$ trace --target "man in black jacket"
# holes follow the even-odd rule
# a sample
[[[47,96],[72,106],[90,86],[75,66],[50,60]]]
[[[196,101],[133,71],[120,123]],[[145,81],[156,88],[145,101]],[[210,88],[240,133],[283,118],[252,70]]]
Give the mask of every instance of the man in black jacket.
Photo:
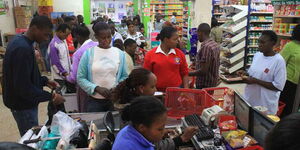
[[[3,97],[4,103],[11,111],[17,123],[19,130],[21,136],[25,134],[27,130],[33,127],[38,125],[38,103],[48,101],[53,99],[53,103],[57,105],[63,103],[64,101],[63,97],[57,93],[51,94],[43,90],[43,86],[47,86],[51,88],[55,88],[58,86],[56,82],[47,80],[47,77],[42,77],[39,71],[38,66],[36,62],[35,54],[33,44],[35,42],[40,43],[48,39],[49,36],[53,27],[51,20],[47,17],[43,16],[39,16],[32,19],[28,31],[23,35],[16,35],[12,41],[8,44],[3,64]]]

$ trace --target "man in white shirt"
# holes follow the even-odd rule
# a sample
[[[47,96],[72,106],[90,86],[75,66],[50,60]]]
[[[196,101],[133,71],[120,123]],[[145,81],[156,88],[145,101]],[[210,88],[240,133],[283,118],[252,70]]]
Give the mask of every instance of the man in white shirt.
[[[264,107],[268,109],[267,113],[269,114],[276,115],[278,108],[279,98],[280,94],[284,87],[286,80],[286,68],[285,61],[280,54],[273,51],[273,47],[277,44],[277,35],[272,31],[264,31],[261,36],[259,40],[259,46],[260,52],[256,53],[254,57],[253,62],[248,72],[250,76],[243,76],[244,81],[248,84],[245,89],[245,97],[247,101],[254,107],[256,106],[260,106]]]

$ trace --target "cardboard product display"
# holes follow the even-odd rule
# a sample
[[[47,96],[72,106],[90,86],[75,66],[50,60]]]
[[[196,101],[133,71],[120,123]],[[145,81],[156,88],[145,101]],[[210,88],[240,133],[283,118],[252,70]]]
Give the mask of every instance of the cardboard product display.
[[[31,7],[14,7],[14,11],[16,22],[16,28],[27,28],[29,25],[31,20],[32,14],[32,12]]]

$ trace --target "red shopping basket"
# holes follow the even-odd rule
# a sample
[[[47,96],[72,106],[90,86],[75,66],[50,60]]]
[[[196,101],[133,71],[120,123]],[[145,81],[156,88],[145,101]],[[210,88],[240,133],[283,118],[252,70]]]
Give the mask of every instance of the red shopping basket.
[[[279,102],[278,111],[277,112],[277,116],[280,116],[282,113],[286,105],[284,102],[280,101]]]
[[[222,109],[224,101],[224,97],[226,93],[225,91],[229,89],[230,88],[224,87],[218,87],[216,88],[208,88],[202,89],[207,92],[208,96],[207,95],[208,99],[207,101],[210,103],[209,106],[219,105]]]
[[[173,118],[180,119],[180,118],[185,116],[186,115],[196,114],[201,115],[203,109],[208,108],[207,96],[206,92],[202,90],[192,89],[172,88],[167,88],[166,92],[165,105],[167,107],[168,111],[168,116]]]

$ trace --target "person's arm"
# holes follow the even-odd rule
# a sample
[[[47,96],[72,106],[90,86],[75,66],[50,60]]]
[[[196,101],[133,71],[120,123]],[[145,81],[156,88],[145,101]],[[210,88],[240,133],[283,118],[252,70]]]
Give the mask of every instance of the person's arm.
[[[50,52],[49,54],[51,65],[54,65],[55,67],[55,72],[62,76],[68,72],[63,68],[63,67],[60,61],[59,56],[59,51],[54,45],[50,44],[49,47],[50,45]]]
[[[20,48],[16,50],[16,52],[12,58],[13,60],[13,67],[11,67],[12,71],[14,74],[12,75],[14,80],[13,82],[13,86],[15,90],[15,92],[25,99],[29,99],[35,101],[36,105],[40,102],[48,101],[52,99],[52,95],[48,92],[44,91],[38,87],[35,86],[32,82],[32,76],[31,76],[34,64],[34,53],[31,49],[23,48],[25,47],[20,47]],[[46,84],[46,78],[41,78],[42,84]],[[22,77],[19,76],[21,75]]]
[[[268,82],[258,79],[251,77],[245,77],[247,76],[242,77],[246,83],[251,84],[257,84],[266,88],[270,90],[277,91],[282,91],[284,87],[286,80],[286,68],[285,63],[283,60],[282,62],[278,62],[276,67],[275,67],[276,69],[274,73],[275,76],[273,77],[274,79],[274,81],[270,82]]]
[[[200,69],[194,71],[189,73],[189,76],[202,76],[207,74],[209,70],[210,65],[212,57],[212,50],[207,48],[203,48],[205,49],[201,49],[198,55],[200,55],[199,61],[200,65]]]
[[[149,53],[146,53],[144,60],[144,62],[143,67],[148,70],[152,72],[153,72],[153,70],[151,62],[151,56],[149,55],[152,55],[148,52]]]
[[[284,59],[286,63],[287,64],[288,64],[291,54],[291,50],[289,44],[286,44],[282,51],[280,53],[281,55]]]
[[[95,90],[97,86],[97,85],[88,80],[88,66],[92,64],[89,64],[89,50],[83,54],[83,55],[79,63],[77,75],[77,82],[80,87],[89,95],[94,95],[96,91]]]
[[[207,62],[201,63],[200,64],[200,69],[197,70],[189,73],[189,76],[195,76],[206,75],[209,69],[210,63],[210,61]]]
[[[126,79],[128,76],[127,69],[127,65],[125,55],[126,57],[125,52],[121,51],[120,52],[120,62],[121,60],[120,66],[121,64],[119,71],[121,72],[119,73],[120,75],[118,82],[119,83]]]
[[[184,88],[189,88],[189,78],[188,74],[189,74],[188,66],[186,60],[185,55],[186,54],[182,53],[182,62],[180,64],[180,74],[182,78],[183,83],[182,83]]]
[[[270,90],[277,91],[278,91],[280,90],[276,88],[272,83],[273,82],[267,82],[256,78],[245,76],[242,77],[244,82],[248,84],[257,84],[266,88]]]
[[[80,55],[79,57],[78,53],[75,52],[72,58],[72,63],[73,61],[71,71],[69,76],[67,76],[67,81],[71,83],[76,83],[76,79],[77,75],[78,67],[80,59]],[[79,52],[78,50],[77,52]]]

